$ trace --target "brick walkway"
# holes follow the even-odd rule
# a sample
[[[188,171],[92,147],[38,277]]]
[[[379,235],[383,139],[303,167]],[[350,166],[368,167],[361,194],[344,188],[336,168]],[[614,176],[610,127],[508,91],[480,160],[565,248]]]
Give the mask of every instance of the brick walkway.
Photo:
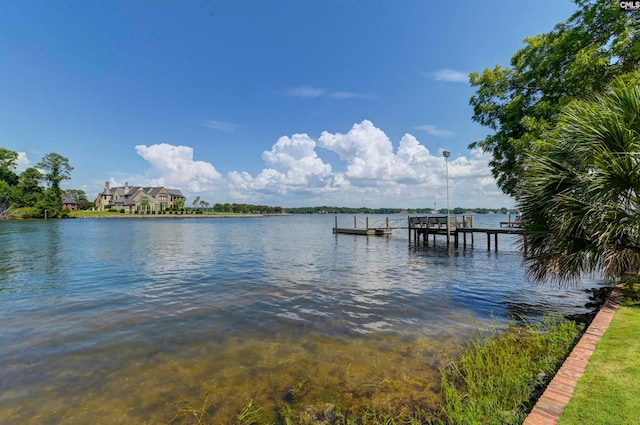
[[[586,367],[602,336],[607,329],[622,299],[622,290],[616,287],[597,314],[581,338],[550,383],[522,425],[556,425],[564,408],[569,402],[577,384],[585,371]]]

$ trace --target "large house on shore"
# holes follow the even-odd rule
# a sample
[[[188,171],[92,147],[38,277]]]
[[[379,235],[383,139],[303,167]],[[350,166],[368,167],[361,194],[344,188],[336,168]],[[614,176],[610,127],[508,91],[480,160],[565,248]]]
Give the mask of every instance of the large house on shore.
[[[186,199],[179,189],[169,189],[162,187],[148,187],[130,186],[126,182],[124,187],[116,187],[110,188],[109,182],[105,182],[105,188],[98,196],[95,201],[96,209],[100,211],[104,211],[112,209],[126,213],[132,214],[136,212],[143,213],[147,213],[153,211],[161,211],[173,208],[180,208],[184,207]]]

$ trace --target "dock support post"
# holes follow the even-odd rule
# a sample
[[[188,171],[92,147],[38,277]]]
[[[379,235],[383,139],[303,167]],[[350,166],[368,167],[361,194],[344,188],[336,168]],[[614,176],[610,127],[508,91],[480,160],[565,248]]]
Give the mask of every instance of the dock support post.
[[[491,236],[489,232],[487,232],[487,248],[489,252],[491,248],[490,249],[491,243]]]
[[[494,239],[495,251],[498,251],[498,233],[496,233],[498,232],[494,233]]]
[[[369,219],[367,216],[365,219],[365,227],[368,231],[369,227]]]
[[[474,232],[472,232],[471,235],[471,244],[473,247],[474,243]],[[471,228],[474,228],[474,215],[472,215],[471,218]]]
[[[335,218],[335,222],[334,233],[336,233],[337,235],[338,223],[338,217],[336,214]]]

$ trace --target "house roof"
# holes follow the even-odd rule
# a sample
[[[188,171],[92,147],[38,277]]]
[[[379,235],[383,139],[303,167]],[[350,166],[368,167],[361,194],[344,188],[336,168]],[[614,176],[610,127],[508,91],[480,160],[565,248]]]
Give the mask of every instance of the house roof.
[[[62,203],[65,204],[77,204],[77,201],[74,199],[66,196],[62,196]]]
[[[113,187],[108,189],[104,189],[98,196],[103,196],[103,195],[123,197],[130,198],[134,198],[141,192],[155,197],[159,193],[164,190],[173,197],[178,197],[185,198],[180,189],[171,189],[163,187],[152,187],[130,186],[126,186],[127,191],[125,194],[125,187]]]
[[[164,187],[152,187],[148,188],[144,188],[147,189],[144,191],[148,194],[152,196],[155,196],[163,190],[164,190]]]
[[[125,206],[130,205],[135,205],[135,203],[133,200],[126,198],[121,198],[112,202],[112,204],[117,205],[121,205]]]
[[[184,196],[179,189],[166,189],[167,192],[171,195],[175,197],[175,196],[184,197]]]

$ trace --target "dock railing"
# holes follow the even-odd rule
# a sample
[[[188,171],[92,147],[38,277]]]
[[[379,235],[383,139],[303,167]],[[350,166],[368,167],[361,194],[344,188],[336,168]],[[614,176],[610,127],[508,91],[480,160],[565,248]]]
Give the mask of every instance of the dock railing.
[[[435,237],[436,234],[446,235],[449,245],[452,233],[457,235],[457,230],[463,228],[473,228],[474,224],[474,217],[466,215],[446,215],[444,216],[436,216],[408,217],[408,223],[409,241],[411,241],[413,232],[413,239],[417,242],[421,235],[426,244],[429,233]],[[474,237],[472,232],[471,236],[473,244]]]
[[[461,236],[463,245],[467,247],[467,234],[471,239],[471,244],[475,244],[475,233],[487,234],[487,249],[491,250],[491,241],[493,237],[495,250],[498,250],[498,235],[508,234],[513,235],[522,235],[522,229],[516,228],[475,228],[473,215],[437,215],[413,217],[409,215],[406,219],[392,219],[388,217],[370,222],[369,217],[359,217],[364,219],[364,223],[358,221],[358,216],[353,216],[353,227],[338,227],[338,215],[335,219],[334,235],[340,233],[362,235],[390,235],[393,229],[408,229],[409,243],[419,244],[421,238],[424,245],[429,245],[428,236],[432,236],[434,245],[436,241],[436,236],[445,236],[447,245],[451,243],[458,247]]]
[[[448,216],[435,216],[413,217],[409,217],[409,229],[418,228],[439,229],[448,230],[446,229],[454,230],[458,228],[472,228],[474,224],[473,216],[465,216],[467,215],[459,216],[450,215]]]

